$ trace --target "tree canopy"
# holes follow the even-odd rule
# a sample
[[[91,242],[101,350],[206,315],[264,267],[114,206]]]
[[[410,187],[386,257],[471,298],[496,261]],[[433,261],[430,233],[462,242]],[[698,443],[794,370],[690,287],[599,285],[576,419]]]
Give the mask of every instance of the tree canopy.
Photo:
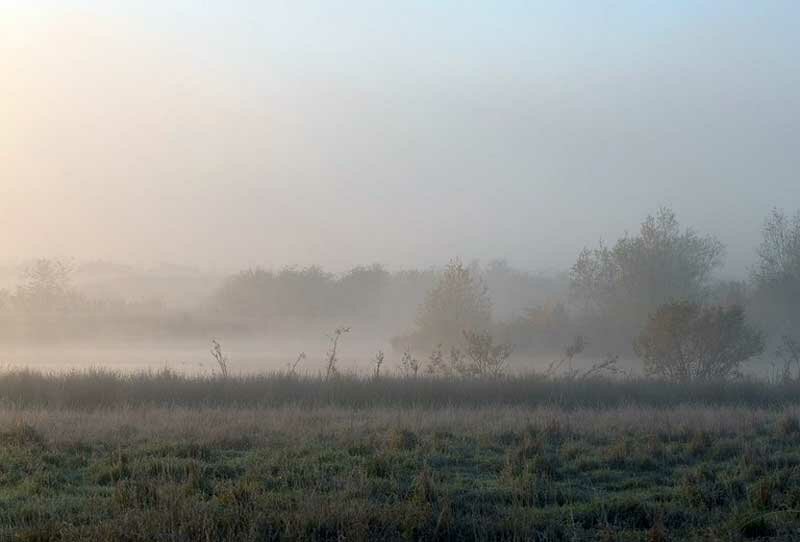
[[[448,263],[437,283],[427,294],[417,318],[418,333],[423,341],[431,344],[442,343],[452,345],[462,341],[464,331],[483,331],[488,329],[491,323],[491,301],[488,295],[488,288],[482,279],[474,273],[459,260],[455,259]]]
[[[701,300],[707,292],[713,270],[721,264],[724,246],[714,236],[702,236],[689,228],[682,230],[673,210],[661,207],[655,215],[649,215],[641,225],[638,235],[625,235],[610,248],[601,243],[597,249],[583,249],[570,273],[572,298],[579,300],[587,310],[602,312],[628,322],[640,320],[660,304],[673,300]]]
[[[762,239],[757,251],[758,260],[752,272],[754,284],[756,288],[756,307],[762,318],[771,324],[795,330],[800,322],[800,210],[792,217],[774,208],[762,227]]]

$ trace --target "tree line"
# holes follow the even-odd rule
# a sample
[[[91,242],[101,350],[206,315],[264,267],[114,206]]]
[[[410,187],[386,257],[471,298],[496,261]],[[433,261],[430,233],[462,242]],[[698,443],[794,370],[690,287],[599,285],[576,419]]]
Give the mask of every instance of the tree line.
[[[26,338],[116,335],[209,337],[222,333],[265,334],[315,324],[332,329],[341,325],[367,326],[391,339],[394,348],[415,358],[421,353],[445,360],[452,359],[451,368],[458,368],[469,352],[558,353],[579,338],[596,353],[637,354],[649,372],[677,379],[729,376],[739,370],[740,362],[778,345],[783,360],[795,361],[800,323],[800,213],[789,215],[775,208],[765,220],[749,276],[739,281],[720,281],[715,274],[724,262],[725,248],[717,238],[682,227],[673,211],[665,207],[645,218],[638,230],[615,241],[582,250],[567,273],[545,276],[514,269],[504,261],[466,264],[456,259],[442,269],[389,271],[381,265],[359,266],[338,275],[317,267],[244,270],[231,276],[192,307],[178,309],[154,302],[116,299],[95,299],[82,294],[72,285],[70,266],[55,260],[38,260],[26,268],[16,290],[0,290],[0,337],[20,335]],[[732,366],[722,369],[723,361],[703,368],[710,344],[719,344],[716,355]],[[669,370],[660,368],[656,360],[674,356]],[[679,351],[666,351],[679,344]]]
[[[414,330],[395,339],[410,348],[430,348],[432,344],[470,345],[474,332],[488,330],[504,345],[542,343],[571,336],[577,337],[566,349],[585,349],[587,335],[605,349],[628,349],[642,360],[645,373],[672,380],[684,381],[726,378],[740,374],[741,364],[764,352],[769,338],[781,345],[776,352],[784,362],[784,377],[800,378],[800,342],[800,212],[791,218],[776,208],[764,222],[761,244],[756,249],[757,260],[748,280],[733,282],[715,280],[714,271],[723,264],[724,246],[714,236],[702,236],[690,228],[682,228],[672,210],[664,207],[646,218],[636,234],[626,234],[610,247],[604,244],[581,251],[569,274],[569,294],[563,302],[549,307],[535,307],[524,316],[505,322],[492,322],[490,290],[483,279],[456,260],[451,261],[421,306]]]

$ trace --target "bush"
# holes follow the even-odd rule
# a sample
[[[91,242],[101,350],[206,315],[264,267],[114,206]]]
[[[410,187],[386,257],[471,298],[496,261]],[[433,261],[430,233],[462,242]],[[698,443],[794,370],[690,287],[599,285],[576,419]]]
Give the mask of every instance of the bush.
[[[660,306],[650,318],[646,326],[634,343],[634,351],[643,360],[646,372],[650,375],[662,377],[678,382],[686,382],[697,380],[725,379],[738,374],[742,363],[764,351],[764,339],[761,333],[748,325],[741,306],[705,306],[688,302],[674,302]]]
[[[448,358],[445,358],[441,344],[435,348],[429,357],[426,371],[428,375],[435,376],[473,378],[497,378],[504,375],[506,363],[513,351],[513,347],[509,344],[501,343],[497,344],[489,332],[464,331],[465,348],[463,352],[459,347],[451,347]],[[407,376],[416,376],[416,371],[408,372],[406,359],[415,362],[418,368],[419,362],[405,352],[401,366],[401,373]]]
[[[469,366],[470,371],[473,375],[481,377],[499,377],[503,375],[505,370],[505,365],[512,352],[513,348],[507,344],[495,344],[491,334],[469,331],[465,331],[464,335],[467,345],[466,354],[470,361]]]

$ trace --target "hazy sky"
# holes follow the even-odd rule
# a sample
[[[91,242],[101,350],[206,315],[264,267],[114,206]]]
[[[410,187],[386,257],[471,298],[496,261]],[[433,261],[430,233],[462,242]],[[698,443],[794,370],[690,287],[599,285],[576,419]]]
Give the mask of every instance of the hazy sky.
[[[720,237],[728,246],[728,272],[740,272],[750,263],[760,224],[771,206],[800,209],[800,1],[633,2],[429,1],[274,2],[252,1],[0,1],[0,244],[5,260],[44,256],[111,259],[131,263],[166,261],[218,267],[320,263],[333,268],[378,261],[397,266],[440,264],[456,254],[466,259],[502,257],[527,268],[567,268],[582,247],[636,228],[643,215],[670,204],[684,223]]]

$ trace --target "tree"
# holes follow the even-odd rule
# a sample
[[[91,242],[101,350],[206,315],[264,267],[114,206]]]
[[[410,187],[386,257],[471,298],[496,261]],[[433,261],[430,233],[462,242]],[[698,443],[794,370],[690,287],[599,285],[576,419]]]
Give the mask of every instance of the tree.
[[[791,219],[782,211],[775,208],[765,221],[762,231],[762,239],[757,251],[758,261],[752,272],[752,276],[756,289],[756,308],[770,324],[781,326],[791,329],[800,323],[800,210]]]
[[[721,264],[724,247],[714,236],[700,236],[691,229],[681,230],[673,210],[661,207],[655,215],[649,215],[642,224],[638,236],[624,235],[611,249],[602,244],[595,250],[583,249],[570,273],[571,293],[574,298],[581,300],[587,310],[595,310],[624,322],[638,322],[659,305],[674,300],[702,301],[707,292],[713,270]]]
[[[352,269],[339,279],[336,284],[338,294],[336,302],[340,310],[348,317],[374,321],[381,317],[382,295],[390,280],[390,274],[380,264],[374,264],[368,267],[364,266],[358,266]]]
[[[452,345],[459,344],[465,331],[488,330],[491,323],[491,303],[485,283],[457,259],[449,262],[433,289],[429,291],[417,316],[418,337],[425,345],[429,346],[441,343]]]
[[[695,303],[680,301],[662,305],[650,317],[645,327],[634,343],[634,351],[643,360],[646,374],[662,377],[675,382],[687,382],[699,380],[724,379],[738,374],[742,363],[764,351],[764,339],[761,333],[747,324],[742,306],[705,306]]]
[[[800,341],[788,335],[784,335],[781,339],[781,343],[775,353],[778,359],[783,362],[783,370],[782,377],[784,382],[800,382]]]
[[[71,279],[72,269],[69,264],[58,260],[38,259],[26,267],[23,271],[22,277],[23,281],[17,290],[16,300],[25,308],[36,310],[57,310],[67,308],[70,303],[75,300],[75,295],[71,288]]]

